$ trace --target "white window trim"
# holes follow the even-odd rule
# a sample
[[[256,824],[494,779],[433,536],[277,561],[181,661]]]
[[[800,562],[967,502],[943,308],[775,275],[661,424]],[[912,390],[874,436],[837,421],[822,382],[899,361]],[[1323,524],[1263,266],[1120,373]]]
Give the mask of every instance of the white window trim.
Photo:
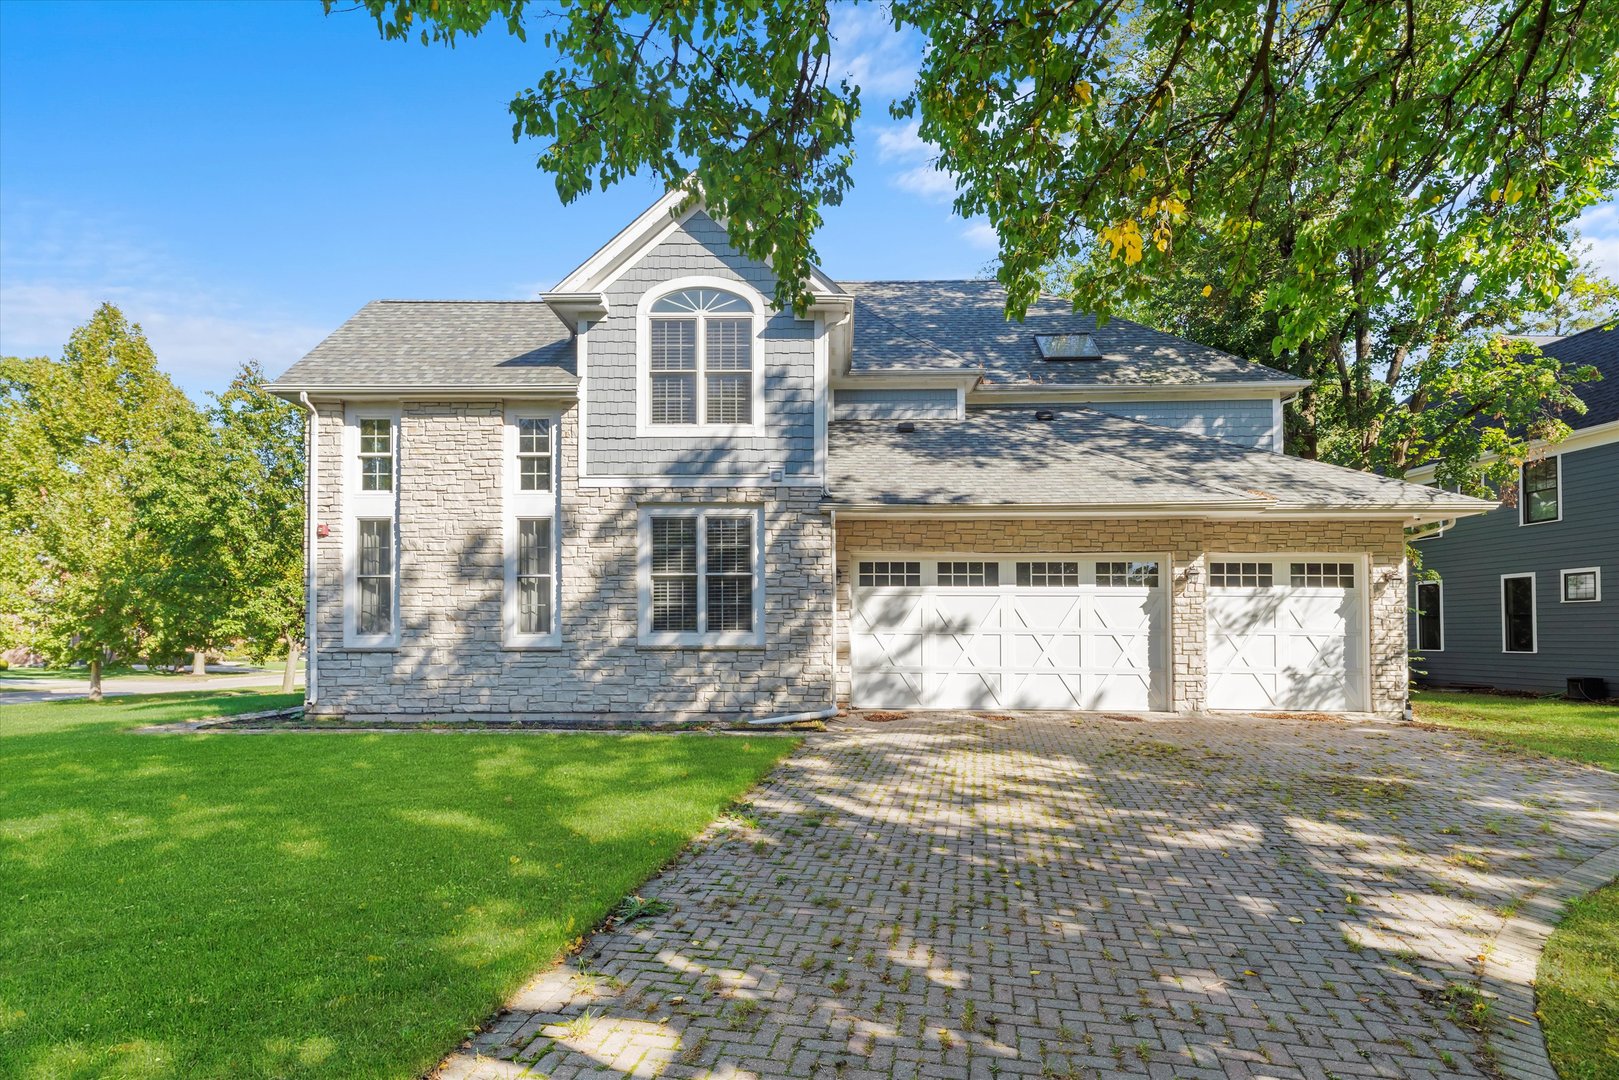
[[[1538,653],[1539,638],[1538,629],[1538,601],[1536,581],[1536,574],[1532,572],[1501,574],[1498,589],[1498,602],[1501,626],[1501,652],[1510,655],[1532,655]],[[1533,648],[1526,650],[1514,650],[1508,648],[1508,621],[1506,607],[1506,593],[1505,584],[1508,580],[1527,578],[1531,585],[1531,631]]]
[[[743,281],[707,276],[691,276],[664,282],[644,294],[637,307],[636,324],[636,434],[645,437],[702,438],[757,435],[766,431],[764,390],[764,331],[768,318],[768,308],[764,296]],[[652,424],[651,419],[650,325],[653,318],[651,307],[659,300],[670,294],[693,288],[706,288],[724,291],[742,298],[752,309],[751,423],[745,424],[709,424],[701,422],[706,403],[706,362],[700,343],[697,352],[697,414],[700,422],[693,424]]]
[[[1442,579],[1435,578],[1430,580],[1423,580],[1415,583],[1416,595],[1416,611],[1414,612],[1416,624],[1416,648],[1421,653],[1435,653],[1444,651],[1445,631],[1443,588]],[[1436,612],[1438,619],[1439,645],[1425,648],[1421,643],[1421,632],[1420,623],[1424,610],[1421,603],[1421,591],[1424,586],[1432,586],[1437,590],[1438,600]]]
[[[1564,508],[1563,493],[1563,473],[1561,467],[1561,454],[1549,454],[1532,462],[1520,463],[1518,490],[1519,505],[1517,514],[1519,527],[1553,524],[1562,521]],[[1526,473],[1527,465],[1532,463],[1537,464],[1544,461],[1551,461],[1555,463],[1557,486],[1556,490],[1557,508],[1557,516],[1551,519],[1533,522],[1526,520],[1528,505],[1528,494],[1526,482]]]
[[[371,649],[386,650],[398,648],[400,626],[400,552],[398,505],[401,473],[400,409],[396,406],[351,405],[345,407],[342,441],[343,458],[344,540],[343,632],[345,648],[359,650]],[[358,521],[385,518],[391,522],[392,559],[390,634],[360,634],[357,628],[357,596]],[[392,452],[392,490],[385,492],[363,491],[359,451],[359,422],[363,419],[386,419],[390,421]]]
[[[505,411],[502,429],[503,561],[502,645],[509,649],[555,649],[562,645],[562,636],[560,535],[557,490],[560,482],[560,440],[561,416],[558,410],[532,406],[508,406]],[[517,575],[519,520],[545,517],[550,523],[551,592],[551,630],[544,634],[520,632]],[[540,492],[519,490],[518,423],[520,419],[542,419],[550,421],[551,443],[551,490]]]
[[[1559,576],[1559,598],[1561,603],[1581,604],[1586,603],[1596,603],[1601,601],[1601,568],[1596,566],[1566,569],[1561,570]],[[1595,594],[1590,600],[1570,600],[1566,594],[1566,578],[1571,575],[1591,573],[1595,578]]]
[[[763,507],[755,504],[645,504],[638,511],[637,552],[638,645],[651,648],[689,648],[746,649],[763,647],[765,639],[765,526]],[[671,516],[696,518],[698,591],[697,602],[700,621],[706,618],[706,529],[702,521],[709,515],[728,517],[752,516],[755,522],[753,584],[753,630],[748,632],[653,632],[652,627],[652,547],[651,524],[653,518]]]

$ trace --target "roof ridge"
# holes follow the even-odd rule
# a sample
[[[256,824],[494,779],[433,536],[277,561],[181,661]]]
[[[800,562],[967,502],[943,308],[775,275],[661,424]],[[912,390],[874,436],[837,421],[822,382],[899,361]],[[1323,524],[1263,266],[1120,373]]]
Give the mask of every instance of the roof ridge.
[[[548,306],[544,300],[501,299],[424,299],[380,298],[367,303],[384,304],[464,304],[487,305],[533,305]]]

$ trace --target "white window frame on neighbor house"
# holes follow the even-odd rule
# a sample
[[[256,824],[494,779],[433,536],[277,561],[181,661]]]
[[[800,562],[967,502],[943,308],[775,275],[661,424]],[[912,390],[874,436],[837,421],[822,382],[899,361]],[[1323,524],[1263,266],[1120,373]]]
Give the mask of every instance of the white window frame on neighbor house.
[[[644,294],[637,307],[636,338],[636,431],[638,436],[663,437],[720,437],[757,435],[765,431],[763,382],[764,372],[763,331],[769,315],[765,297],[745,282],[710,276],[689,276],[661,283]],[[725,292],[740,298],[751,309],[750,422],[743,424],[713,424],[702,421],[706,413],[708,373],[705,352],[705,325],[709,316],[654,314],[651,309],[661,299],[691,289],[707,289]],[[654,319],[693,319],[698,325],[695,343],[695,424],[652,423],[651,325]],[[721,318],[743,318],[739,313],[714,316]]]
[[[765,528],[763,507],[755,504],[648,504],[639,507],[638,520],[637,596],[638,606],[638,644],[645,647],[686,647],[728,649],[760,648],[765,641],[765,579],[764,568]],[[707,632],[707,521],[711,518],[748,518],[752,524],[753,565],[752,570],[752,630]],[[698,631],[653,631],[652,521],[664,517],[682,517],[695,519],[697,592],[696,597]]]
[[[1519,484],[1518,488],[1519,508],[1518,514],[1520,527],[1550,524],[1562,521],[1564,505],[1563,497],[1563,479],[1559,454],[1549,454],[1533,461],[1520,464]],[[1527,470],[1530,465],[1546,463],[1552,463],[1556,476],[1556,503],[1557,513],[1555,517],[1538,521],[1528,521],[1529,498],[1527,484]]]
[[[1418,652],[1423,653],[1443,652],[1445,632],[1444,623],[1443,583],[1441,579],[1416,581],[1416,647]],[[1421,622],[1423,615],[1427,613],[1426,608],[1422,601],[1422,589],[1431,586],[1436,592],[1436,601],[1434,614],[1437,619],[1439,643],[1434,646],[1426,646],[1422,644]]]
[[[1529,655],[1538,653],[1538,602],[1535,573],[1531,572],[1501,574],[1498,599],[1501,624],[1502,653],[1516,655]],[[1508,617],[1506,603],[1506,583],[1509,579],[1526,579],[1530,581],[1531,648],[1527,650],[1513,649],[1509,648],[1508,627]]]
[[[400,591],[398,504],[400,483],[400,409],[396,406],[384,405],[372,406],[348,405],[345,410],[342,436],[344,513],[344,584],[343,607],[344,647],[351,649],[394,649],[399,643]],[[389,574],[390,630],[384,634],[362,633],[359,627],[359,542],[360,522],[386,519],[390,548]],[[363,473],[360,429],[362,420],[386,420],[389,426],[390,444],[390,486],[388,491],[362,491]]]
[[[1595,603],[1601,601],[1601,568],[1596,566],[1560,570],[1559,578],[1559,590],[1560,602],[1573,604],[1584,603]],[[1592,574],[1594,581],[1594,594],[1591,598],[1575,599],[1570,599],[1567,594],[1567,580],[1571,575]]]
[[[557,492],[559,473],[561,412],[553,408],[515,405],[505,409],[503,428],[503,603],[502,608],[503,646],[512,649],[554,649],[561,645],[560,539]],[[548,564],[550,621],[547,632],[537,633],[521,629],[519,563],[521,524],[527,520],[544,521],[549,550]],[[549,472],[545,490],[523,490],[521,486],[522,458],[519,424],[527,419],[547,422],[549,434]]]

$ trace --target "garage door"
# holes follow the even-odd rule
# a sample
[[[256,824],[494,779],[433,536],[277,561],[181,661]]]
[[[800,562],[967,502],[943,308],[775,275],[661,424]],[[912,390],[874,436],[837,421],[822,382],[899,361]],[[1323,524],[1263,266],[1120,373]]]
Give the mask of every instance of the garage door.
[[[852,704],[862,708],[1059,709],[1163,710],[1167,696],[1167,563],[1151,557],[1109,556],[936,557],[856,559],[850,632]]]
[[[1355,711],[1363,708],[1365,649],[1361,593],[1362,561],[1303,556],[1254,557],[1210,558],[1207,602],[1209,666],[1208,701],[1210,709]]]

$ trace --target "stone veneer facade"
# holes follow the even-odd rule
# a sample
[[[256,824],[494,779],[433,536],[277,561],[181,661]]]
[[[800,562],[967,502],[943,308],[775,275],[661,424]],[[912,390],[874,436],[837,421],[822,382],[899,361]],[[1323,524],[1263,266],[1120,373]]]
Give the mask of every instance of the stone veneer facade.
[[[665,719],[697,715],[763,716],[819,709],[832,704],[832,529],[817,487],[582,487],[578,482],[576,409],[563,411],[559,432],[560,610],[562,644],[546,650],[503,647],[502,402],[406,402],[400,410],[397,472],[399,643],[393,648],[346,649],[343,630],[344,474],[341,402],[316,402],[321,412],[318,522],[330,531],[318,541],[318,714],[414,717],[479,715],[583,721],[606,714]],[[641,504],[765,505],[765,646],[743,649],[638,647],[637,516]]]
[[[562,644],[551,649],[511,649],[502,642],[502,402],[413,402],[401,407],[397,454],[400,640],[395,648],[346,648],[343,631],[344,473],[341,402],[321,402],[318,524],[329,530],[317,543],[318,714],[386,717],[488,716],[565,720],[764,716],[821,709],[848,696],[850,558],[853,552],[960,551],[991,553],[1166,551],[1173,557],[1171,702],[1178,713],[1205,708],[1205,590],[1207,553],[1367,552],[1371,560],[1371,709],[1384,715],[1399,715],[1407,698],[1406,587],[1403,531],[1399,522],[989,519],[845,519],[834,529],[817,487],[585,487],[578,484],[576,409],[565,409],[558,429]],[[745,649],[654,648],[637,645],[637,515],[640,505],[678,503],[765,506],[765,646]]]
[[[957,551],[987,554],[1072,553],[1120,551],[1169,552],[1173,560],[1171,611],[1172,707],[1176,712],[1202,712],[1205,707],[1207,635],[1205,602],[1207,554],[1267,554],[1291,552],[1368,553],[1371,566],[1370,686],[1372,712],[1394,717],[1403,713],[1408,688],[1406,573],[1403,526],[1398,521],[1234,521],[1191,519],[916,519],[844,520],[837,525],[838,642],[836,647],[839,700],[847,700],[850,685],[848,625],[853,554]]]

